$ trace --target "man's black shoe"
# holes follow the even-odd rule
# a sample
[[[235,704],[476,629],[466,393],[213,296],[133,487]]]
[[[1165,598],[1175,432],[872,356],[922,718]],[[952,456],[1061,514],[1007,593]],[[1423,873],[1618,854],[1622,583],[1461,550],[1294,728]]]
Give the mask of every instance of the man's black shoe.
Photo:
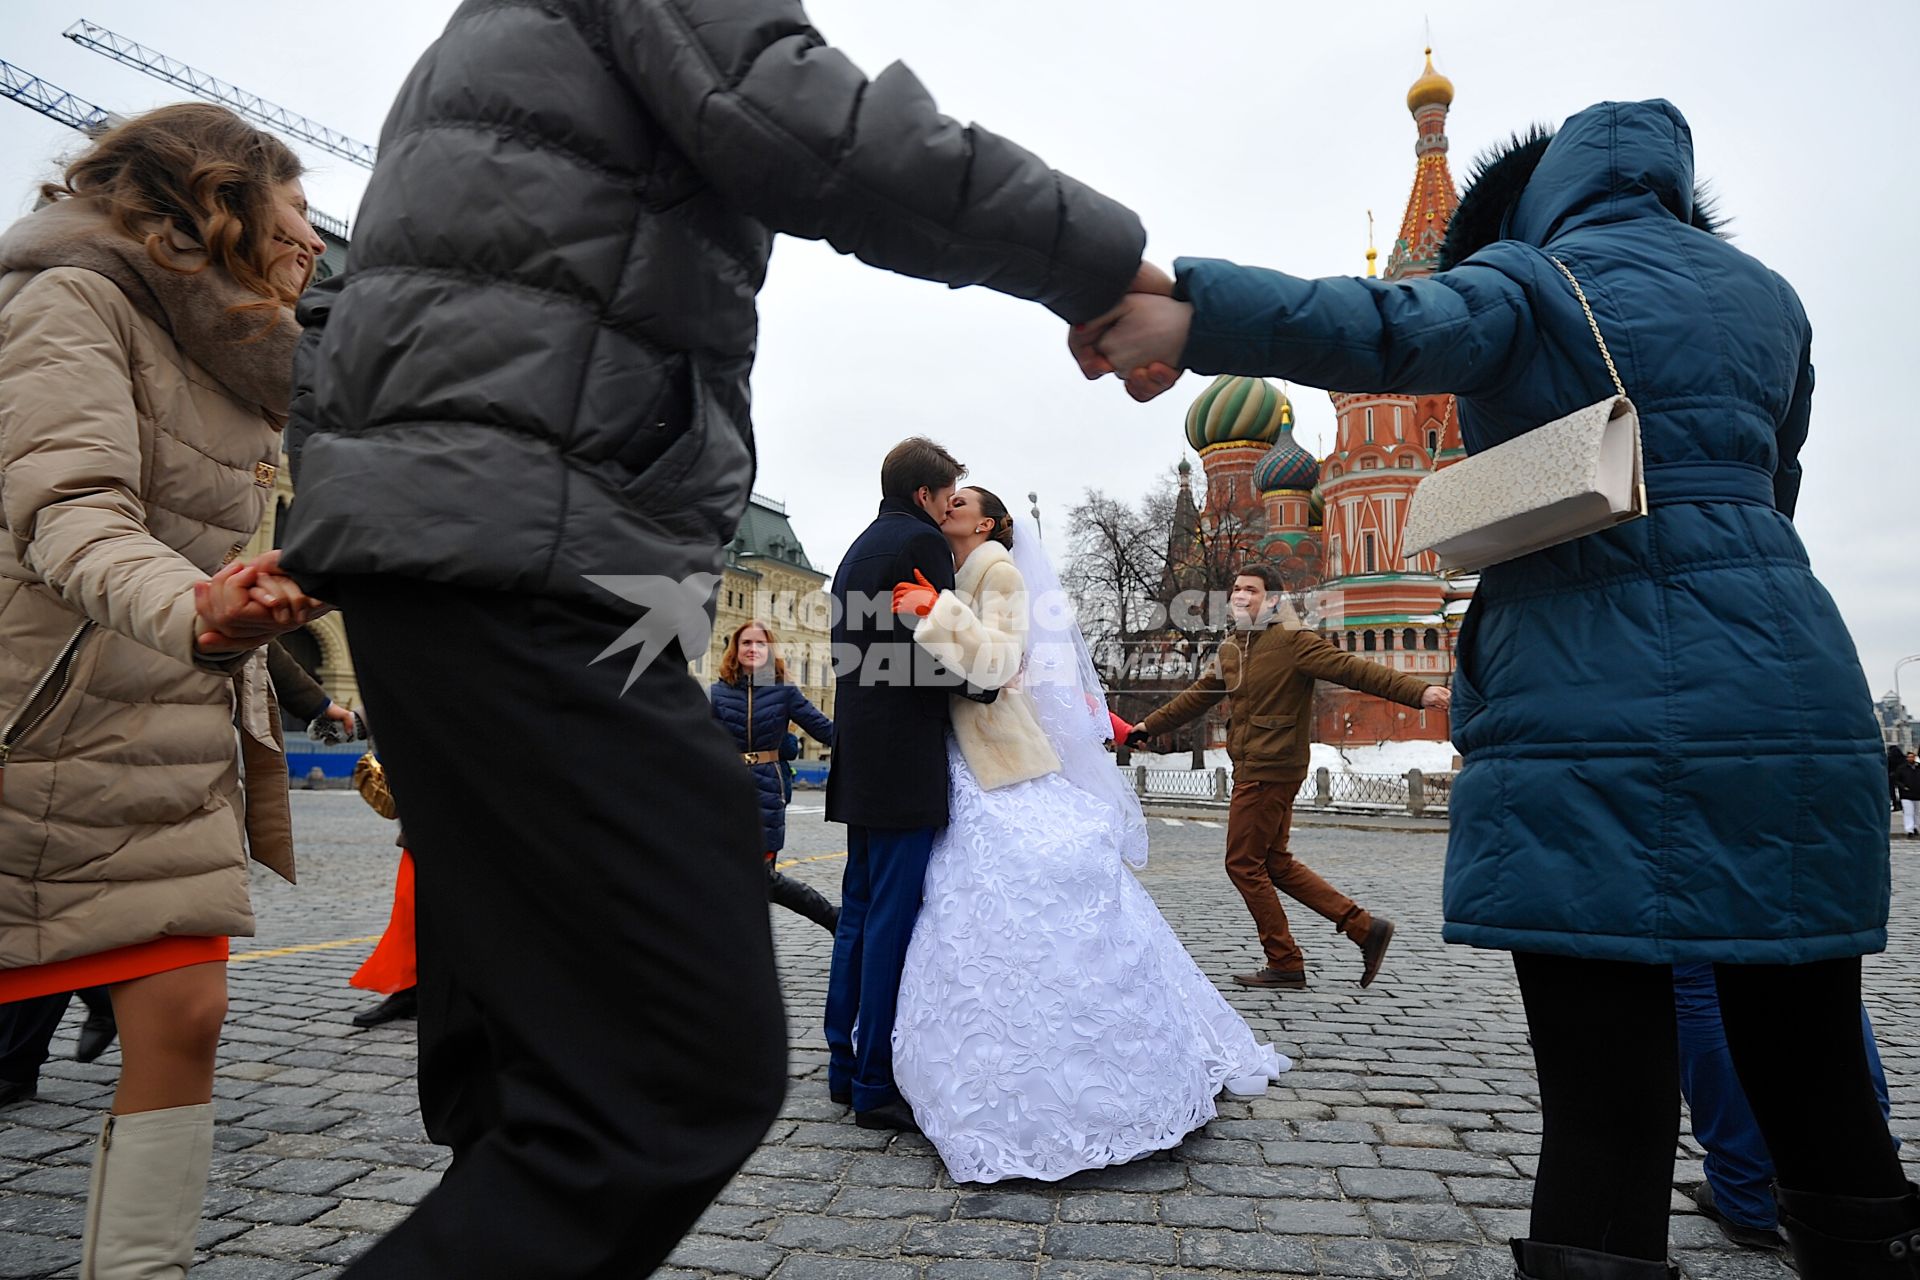
[[[834,1090],[830,1088],[829,1093],[830,1101],[840,1106],[852,1106],[852,1096],[850,1090]]]
[[[855,1122],[860,1128],[875,1130],[897,1130],[919,1134],[920,1129],[910,1108],[903,1102],[890,1102],[866,1111],[855,1112]]]
[[[417,989],[410,987],[393,993],[375,1007],[354,1015],[351,1020],[356,1027],[371,1028],[394,1020],[415,1018],[417,1014]]]
[[[1785,1247],[1785,1240],[1777,1227],[1757,1227],[1734,1222],[1727,1218],[1715,1202],[1709,1183],[1703,1182],[1688,1192],[1690,1198],[1703,1215],[1713,1221],[1728,1240],[1744,1247],[1777,1251]]]
[[[31,1100],[37,1096],[37,1081],[23,1083],[19,1082],[0,1080],[0,1109],[15,1103]]]
[[[82,1063],[93,1063],[112,1045],[117,1037],[117,1023],[111,1012],[103,1014],[90,1013],[81,1026],[74,1051],[75,1060]]]

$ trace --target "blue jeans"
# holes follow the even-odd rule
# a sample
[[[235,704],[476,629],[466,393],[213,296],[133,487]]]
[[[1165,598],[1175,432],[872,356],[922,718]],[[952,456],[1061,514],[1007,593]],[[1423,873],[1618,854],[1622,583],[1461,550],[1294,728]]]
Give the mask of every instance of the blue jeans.
[[[1764,1229],[1778,1225],[1772,1187],[1775,1171],[1768,1149],[1736,1074],[1721,1021],[1718,992],[1712,964],[1679,964],[1673,967],[1682,1090],[1692,1114],[1693,1133],[1706,1152],[1704,1170],[1717,1207],[1732,1222]],[[1866,1051],[1882,1113],[1890,1112],[1888,1088],[1864,1003],[1861,1012]]]
[[[936,831],[933,827],[897,829],[848,825],[848,852],[824,1018],[829,1051],[828,1081],[830,1092],[850,1092],[855,1111],[866,1111],[901,1100],[893,1079],[891,1040],[895,1019],[899,984],[909,943],[922,900],[924,881]]]

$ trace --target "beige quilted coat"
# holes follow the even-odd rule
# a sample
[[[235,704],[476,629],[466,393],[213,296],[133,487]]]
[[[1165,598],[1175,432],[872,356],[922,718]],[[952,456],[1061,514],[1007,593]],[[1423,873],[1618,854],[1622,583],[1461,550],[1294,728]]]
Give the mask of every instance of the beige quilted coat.
[[[242,402],[179,348],[166,327],[106,275],[72,266],[0,273],[0,756],[0,968],[24,967],[174,935],[251,935],[248,852],[291,881],[293,870],[283,745],[261,656],[209,665],[195,660],[192,587],[242,548],[265,514],[279,444],[275,421],[261,405]]]
[[[982,790],[993,790],[1058,771],[1062,764],[1040,725],[1021,681],[1030,607],[1024,582],[1007,549],[991,540],[972,550],[956,571],[955,589],[941,592],[932,609],[916,626],[915,641],[977,688],[1001,690],[993,703],[983,703],[955,695],[950,700],[955,740]]]

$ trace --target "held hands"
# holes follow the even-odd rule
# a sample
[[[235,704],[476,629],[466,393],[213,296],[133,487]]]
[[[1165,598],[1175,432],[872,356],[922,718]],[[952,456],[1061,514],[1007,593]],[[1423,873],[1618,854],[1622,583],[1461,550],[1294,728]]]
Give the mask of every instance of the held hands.
[[[1086,379],[1093,380],[1111,373],[1122,378],[1131,397],[1144,403],[1172,387],[1182,373],[1177,363],[1185,347],[1192,314],[1192,305],[1172,299],[1173,279],[1154,264],[1143,262],[1123,299],[1113,310],[1087,323],[1069,327],[1069,348]]]
[[[274,550],[247,562],[233,562],[193,588],[196,611],[196,650],[205,656],[224,657],[246,652],[331,611],[332,607],[305,594],[292,580],[279,572],[280,551]]]
[[[1432,685],[1425,690],[1421,699],[1421,709],[1445,711],[1449,709],[1451,697],[1450,687],[1442,685]]]
[[[930,613],[939,596],[939,591],[928,580],[922,571],[915,569],[914,574],[915,582],[901,582],[893,590],[892,610],[896,613],[908,613],[918,617],[925,617]]]

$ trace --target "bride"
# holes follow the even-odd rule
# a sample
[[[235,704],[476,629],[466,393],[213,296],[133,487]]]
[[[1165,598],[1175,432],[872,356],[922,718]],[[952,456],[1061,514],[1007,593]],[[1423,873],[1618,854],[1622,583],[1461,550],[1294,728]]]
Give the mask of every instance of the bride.
[[[902,583],[894,607],[920,614],[915,641],[979,689],[1000,689],[993,703],[952,699],[950,820],[934,846],[901,983],[893,1044],[896,1084],[957,1182],[992,1182],[1011,1177],[1055,1180],[1171,1147],[1216,1115],[1215,1095],[1255,1096],[1292,1063],[1254,1035],[1195,964],[1128,867],[1146,864],[1147,828],[1137,800],[1104,748],[1111,720],[1071,609],[1028,521],[1016,525],[995,495],[973,486],[958,490],[941,523],[957,561],[954,591]]]

